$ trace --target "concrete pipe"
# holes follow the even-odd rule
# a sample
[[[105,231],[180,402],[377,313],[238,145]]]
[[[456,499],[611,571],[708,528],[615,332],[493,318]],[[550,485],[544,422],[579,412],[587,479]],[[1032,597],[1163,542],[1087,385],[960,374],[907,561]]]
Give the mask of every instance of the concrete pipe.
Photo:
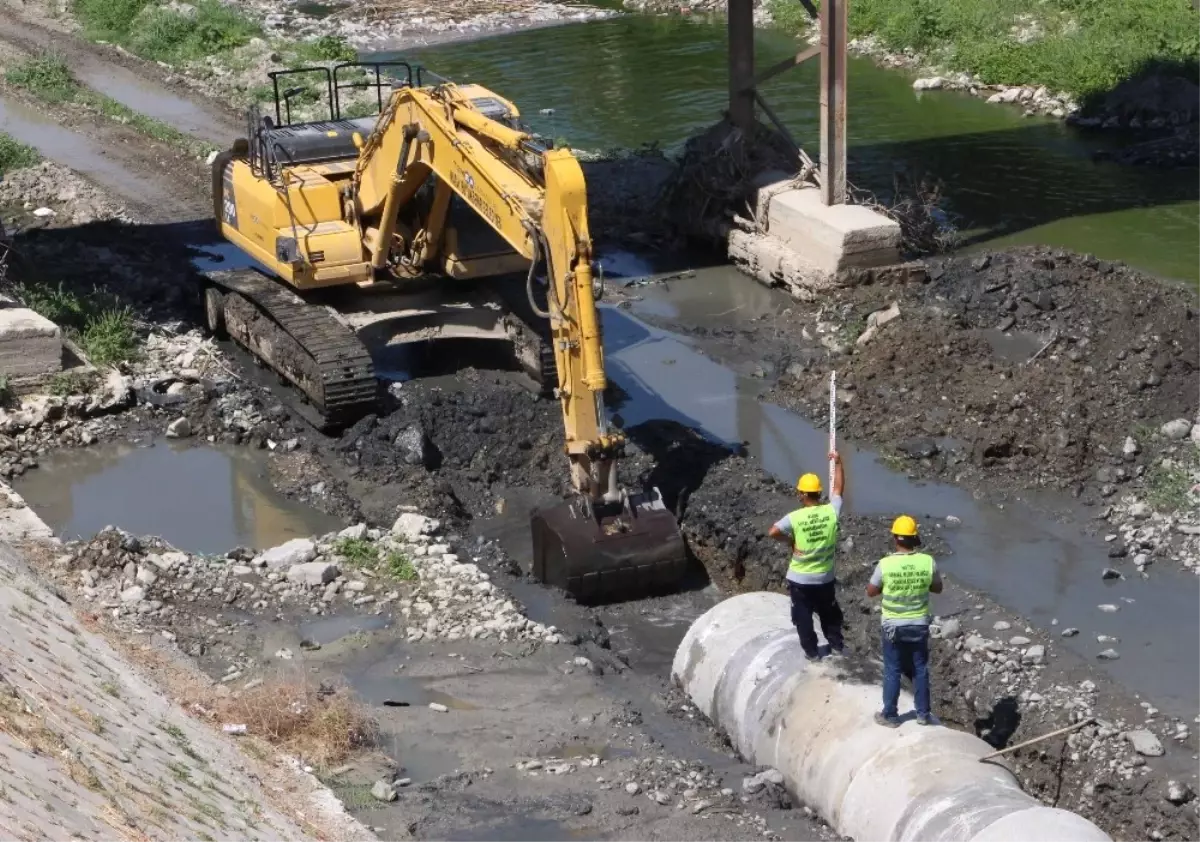
[[[881,708],[881,691],[877,683],[838,678],[830,665],[806,662],[790,619],[789,598],[779,594],[751,593],[728,598],[695,621],[680,644],[674,660],[673,675],[700,710],[725,732],[746,761],[780,770],[791,793],[815,809],[842,835],[861,840],[958,840],[1044,842],[1099,842],[1111,839],[1089,821],[1070,812],[1042,805],[1022,791],[1011,769],[999,762],[978,762],[994,749],[973,735],[938,726],[925,727],[908,720],[898,730],[875,725],[872,715]],[[912,707],[911,695],[902,694],[901,711]]]

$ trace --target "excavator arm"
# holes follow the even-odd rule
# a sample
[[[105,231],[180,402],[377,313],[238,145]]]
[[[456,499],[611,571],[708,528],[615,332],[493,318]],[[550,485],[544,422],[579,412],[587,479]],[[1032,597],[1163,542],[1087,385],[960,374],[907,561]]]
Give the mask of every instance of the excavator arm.
[[[434,257],[445,225],[446,193],[456,193],[530,264],[530,288],[537,265],[544,265],[549,284],[547,312],[558,373],[557,397],[561,406],[573,488],[599,502],[619,502],[620,494],[615,465],[625,443],[622,435],[609,429],[602,404],[606,381],[600,325],[593,291],[592,258],[584,177],[579,162],[568,149],[540,150],[528,134],[483,116],[452,84],[430,89],[405,87],[395,90],[374,132],[362,141],[354,182],[354,209],[364,231],[364,242],[372,263],[380,269],[392,258],[397,247],[406,250],[402,257],[416,272]],[[396,241],[396,223],[399,212],[433,174],[436,178],[435,198],[424,227],[412,233],[407,243]]]
[[[518,253],[530,261],[526,290],[535,313],[549,318],[571,482],[578,496],[563,504],[532,513],[534,574],[586,601],[599,601],[676,588],[687,566],[686,550],[677,524],[656,489],[631,495],[619,484],[617,464],[624,451],[625,437],[608,426],[603,404],[606,380],[600,323],[595,301],[585,179],[579,162],[568,149],[543,150],[526,131],[487,116],[456,85],[446,84],[430,88],[402,87],[395,89],[369,137],[355,139],[359,155],[349,197],[351,214],[361,228],[366,257],[377,270],[389,265],[419,273],[436,254],[445,226],[450,194],[455,193]],[[398,217],[432,176],[436,176],[434,196],[421,225],[399,234]],[[547,309],[541,312],[532,290],[537,266],[544,265],[548,280]]]

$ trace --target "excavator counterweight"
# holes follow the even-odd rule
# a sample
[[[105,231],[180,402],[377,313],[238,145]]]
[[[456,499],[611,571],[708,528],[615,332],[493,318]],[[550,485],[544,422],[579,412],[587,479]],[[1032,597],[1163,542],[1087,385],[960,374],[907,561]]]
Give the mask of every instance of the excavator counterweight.
[[[257,265],[207,273],[204,301],[209,329],[227,333],[306,396],[301,412],[320,428],[340,427],[377,408],[376,367],[386,366],[382,354],[406,343],[458,338],[506,341],[520,367],[534,375],[561,406],[572,500],[532,513],[535,576],[588,602],[610,601],[672,590],[683,577],[688,555],[677,524],[656,490],[628,492],[620,485],[617,469],[625,437],[609,425],[602,398],[606,386],[601,325],[595,299],[585,183],[580,163],[568,149],[545,149],[522,127],[516,106],[479,85],[455,85],[402,62],[348,63],[270,73],[276,96],[274,117],[250,110],[246,135],[213,163],[213,210],[222,234]],[[289,102],[304,87],[280,91],[281,81],[316,76],[328,94],[328,120],[292,121]],[[488,296],[513,272],[522,273],[529,319]],[[343,114],[342,92],[374,88],[379,115],[351,118]]]

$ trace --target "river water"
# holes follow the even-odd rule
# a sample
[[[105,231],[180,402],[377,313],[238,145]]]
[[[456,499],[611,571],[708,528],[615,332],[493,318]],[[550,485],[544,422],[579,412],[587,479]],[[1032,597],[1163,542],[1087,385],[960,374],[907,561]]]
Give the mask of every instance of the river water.
[[[952,92],[913,92],[908,75],[878,68],[869,60],[852,59],[849,69],[849,179],[878,193],[891,189],[896,170],[941,179],[952,211],[961,217],[967,245],[994,247],[1037,243],[1054,245],[1126,262],[1156,275],[1193,282],[1200,280],[1200,208],[1196,170],[1159,171],[1091,161],[1093,151],[1120,142],[1118,138],[1085,134],[1054,119],[1022,116],[1020,111]],[[727,98],[726,41],[723,25],[687,18],[632,16],[427,48],[408,54],[437,72],[461,82],[478,82],[515,102],[532,129],[584,149],[632,148],[654,140],[669,148],[718,120]],[[818,146],[817,63],[811,62],[764,85],[763,94],[801,144],[814,153]],[[796,41],[779,32],[759,31],[756,58],[761,68],[796,52]]]

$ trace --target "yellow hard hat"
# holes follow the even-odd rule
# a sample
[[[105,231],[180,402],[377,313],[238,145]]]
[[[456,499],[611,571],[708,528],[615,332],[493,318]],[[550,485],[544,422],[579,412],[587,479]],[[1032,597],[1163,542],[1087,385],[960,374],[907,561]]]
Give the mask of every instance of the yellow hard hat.
[[[796,487],[797,491],[803,493],[820,493],[822,489],[821,480],[816,474],[808,473],[801,476],[798,481]]]
[[[907,515],[901,515],[894,520],[891,531],[893,535],[904,537],[916,537],[918,533],[917,523],[913,518]]]

